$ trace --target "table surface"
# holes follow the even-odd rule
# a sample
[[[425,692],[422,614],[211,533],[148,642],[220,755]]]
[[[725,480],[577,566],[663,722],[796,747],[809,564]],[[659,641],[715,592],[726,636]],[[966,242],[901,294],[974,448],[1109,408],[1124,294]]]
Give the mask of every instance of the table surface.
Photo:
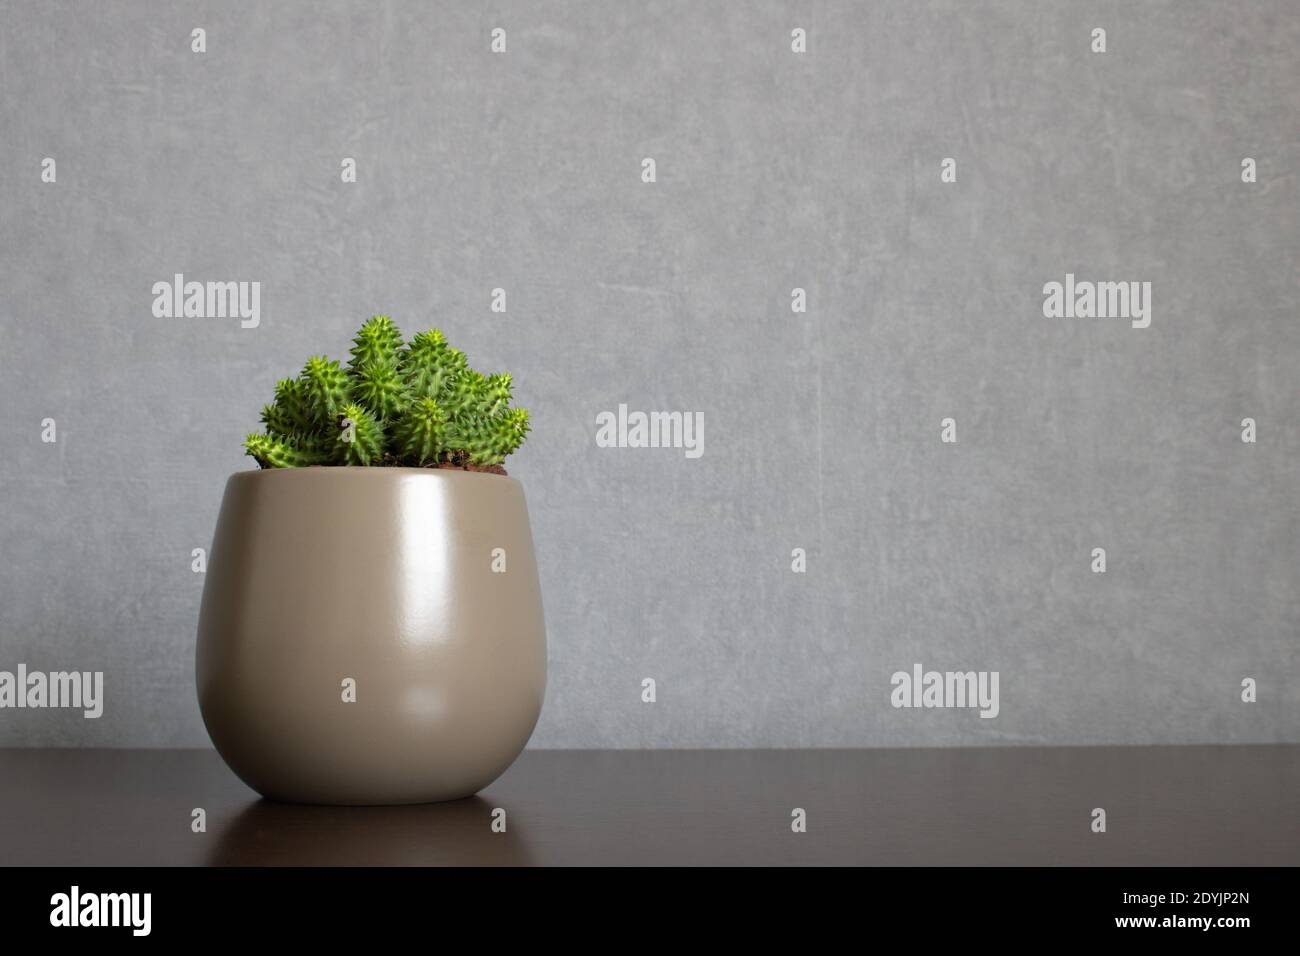
[[[1237,746],[700,751],[530,751],[479,796],[451,803],[401,807],[332,808],[279,804],[262,800],[239,781],[212,750],[0,749],[0,862],[10,865],[659,865],[664,864],[773,865],[1300,865],[1300,745]],[[1092,833],[1093,810],[1106,810],[1106,833]],[[193,809],[206,811],[207,832],[192,832]],[[807,832],[792,832],[793,809],[806,811]],[[494,809],[505,808],[506,832],[492,832]]]

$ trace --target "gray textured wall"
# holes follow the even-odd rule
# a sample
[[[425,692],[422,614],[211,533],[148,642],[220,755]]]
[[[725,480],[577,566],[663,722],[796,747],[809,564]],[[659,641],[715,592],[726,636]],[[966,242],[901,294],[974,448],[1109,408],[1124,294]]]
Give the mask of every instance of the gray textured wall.
[[[891,3],[4,3],[0,8],[0,398],[6,435],[0,459],[0,668],[104,670],[108,699],[99,721],[62,711],[0,710],[0,744],[204,745],[192,684],[195,621],[203,577],[190,571],[190,549],[209,544],[220,493],[273,382],[318,350],[339,354],[364,316],[386,310],[409,331],[437,324],[481,367],[511,369],[537,430],[510,466],[530,495],[551,639],[551,686],[533,746],[783,746],[1300,740],[1300,387],[1297,184],[1300,9],[1294,2],[1200,3]],[[891,708],[890,674],[918,662],[935,670],[999,670],[1001,714]],[[595,416],[618,405],[704,412],[706,454],[595,447]],[[1042,286],[1070,271],[1085,279],[1151,281],[1153,323],[1044,318]],[[262,321],[153,318],[151,285],[174,275],[262,282]],[[487,50],[494,26],[508,30],[507,54]],[[340,182],[342,157],[358,159],[359,182]],[[489,312],[491,288],[507,289],[508,313]],[[658,680],[658,703],[640,702],[642,677]],[[809,52],[791,53],[792,28],[808,30]],[[208,53],[189,51],[194,26],[207,29]],[[1108,549],[1107,573],[1089,571],[1095,546]],[[1239,700],[1244,677],[1258,680],[1258,703]],[[957,420],[957,444],[940,442],[942,418]],[[656,158],[658,182],[641,183],[641,159]],[[1258,421],[1258,443],[1240,441],[1242,418]],[[957,182],[940,183],[942,158],[957,159]],[[791,312],[794,286],[808,290],[808,313]],[[808,550],[807,574],[790,571],[794,547]],[[1107,53],[1089,51],[1095,26],[1107,29]],[[40,181],[42,158],[57,160],[57,182]],[[1240,181],[1245,156],[1257,160],[1258,182]],[[45,417],[57,419],[57,443],[40,441]]]

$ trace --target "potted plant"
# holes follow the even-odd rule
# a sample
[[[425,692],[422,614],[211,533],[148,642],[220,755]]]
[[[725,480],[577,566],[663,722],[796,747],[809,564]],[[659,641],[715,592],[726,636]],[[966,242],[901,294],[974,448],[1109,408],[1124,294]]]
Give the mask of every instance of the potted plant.
[[[418,333],[407,343],[388,316],[374,316],[356,334],[347,367],[323,357],[310,358],[299,376],[281,380],[261,416],[266,431],[248,436],[244,447],[261,469],[235,473],[227,482],[210,554],[198,629],[196,677],[200,710],[215,747],[236,774],[265,797],[294,802],[337,804],[395,804],[449,800],[474,794],[502,773],[522,750],[538,719],[545,687],[546,648],[540,591],[523,489],[501,466],[529,432],[528,411],[511,406],[511,376],[479,374],[437,329]]]

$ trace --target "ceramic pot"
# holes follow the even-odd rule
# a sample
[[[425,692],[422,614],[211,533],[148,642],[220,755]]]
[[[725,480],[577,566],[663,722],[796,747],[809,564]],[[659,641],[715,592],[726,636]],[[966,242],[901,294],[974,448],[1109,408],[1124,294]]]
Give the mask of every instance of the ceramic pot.
[[[541,597],[523,488],[514,478],[453,470],[347,467],[315,467],[242,472],[228,479],[209,558],[198,629],[196,673],[200,711],[215,747],[237,776],[266,797],[283,801],[329,804],[401,804],[450,800],[474,794],[500,775],[521,752],[539,717],[545,687],[546,649]]]

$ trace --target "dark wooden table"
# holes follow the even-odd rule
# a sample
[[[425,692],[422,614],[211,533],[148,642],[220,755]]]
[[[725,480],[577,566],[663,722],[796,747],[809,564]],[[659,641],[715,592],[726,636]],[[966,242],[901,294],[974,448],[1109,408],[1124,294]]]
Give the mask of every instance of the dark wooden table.
[[[1300,864],[1300,745],[1261,746],[730,751],[530,751],[480,796],[448,804],[387,808],[337,808],[282,805],[261,800],[230,773],[214,752],[201,750],[0,750],[0,862],[10,865],[558,864],[1213,865]],[[1105,808],[1107,832],[1091,832],[1092,810]],[[807,832],[791,832],[793,809],[806,810]],[[207,832],[192,832],[193,809],[206,810]],[[492,832],[493,809],[506,810],[506,833]]]

